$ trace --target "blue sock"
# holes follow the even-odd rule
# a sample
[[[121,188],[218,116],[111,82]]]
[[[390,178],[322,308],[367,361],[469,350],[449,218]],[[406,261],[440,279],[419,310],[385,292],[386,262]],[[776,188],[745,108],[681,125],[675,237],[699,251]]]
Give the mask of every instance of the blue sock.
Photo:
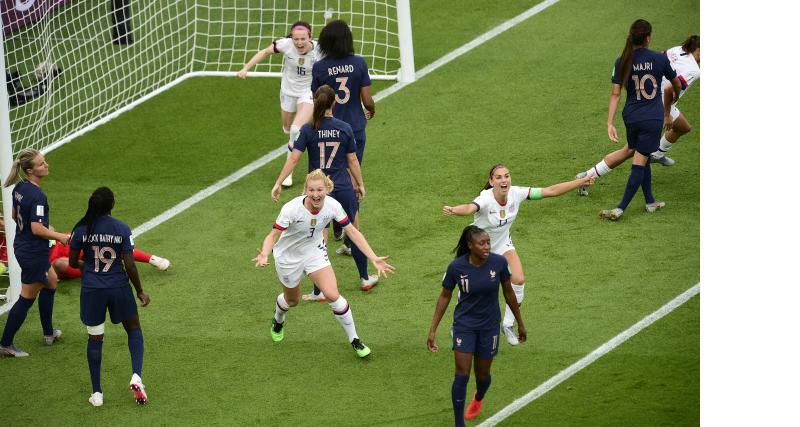
[[[487,375],[485,378],[481,379],[476,377],[476,384],[477,388],[475,398],[478,401],[482,401],[490,385],[492,380],[491,375]]]
[[[618,208],[625,210],[640,187],[642,182],[645,168],[642,166],[636,165],[632,165],[631,170],[624,194],[622,199],[618,205]]]
[[[317,286],[316,283],[313,283],[313,294],[316,295],[320,295],[321,291]]]
[[[56,289],[42,288],[38,297],[38,306],[40,315],[40,319],[44,335],[53,335],[53,331],[52,316]]]
[[[132,372],[140,376],[141,378],[142,369],[144,348],[143,339],[143,335],[141,329],[137,328],[128,331],[128,345],[131,356]]]
[[[453,406],[456,426],[465,426],[464,415],[464,411],[466,395],[466,391],[469,380],[469,375],[463,376],[459,375],[455,375],[452,385],[451,391],[451,395]]]
[[[355,263],[359,272],[360,277],[365,280],[369,279],[367,263],[367,258],[354,243],[351,247],[351,253]]]
[[[653,195],[652,190],[652,184],[651,180],[652,176],[651,171],[651,162],[649,158],[644,168],[643,179],[641,185],[646,204],[650,204],[656,201]]]
[[[102,356],[102,351],[103,341],[97,341],[89,339],[87,343],[87,358],[90,376],[93,388],[93,392],[102,392],[100,384],[100,380]]]
[[[0,340],[0,345],[5,346],[9,346],[13,344],[13,340],[15,335],[25,321],[28,311],[33,304],[34,299],[28,299],[21,296],[12,307],[9,313],[2,337]]]

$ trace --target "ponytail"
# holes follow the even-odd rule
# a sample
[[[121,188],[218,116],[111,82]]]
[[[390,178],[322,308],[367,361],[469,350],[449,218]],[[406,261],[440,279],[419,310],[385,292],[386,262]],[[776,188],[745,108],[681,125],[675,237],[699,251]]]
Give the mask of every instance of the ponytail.
[[[700,40],[699,35],[691,35],[682,45],[682,50],[687,53],[693,53],[696,49],[700,48]]]
[[[108,187],[100,187],[93,192],[89,199],[87,209],[85,215],[74,225],[72,232],[74,234],[76,229],[81,226],[86,226],[87,230],[84,236],[88,236],[93,233],[96,220],[100,217],[111,213],[115,203],[114,194]]]
[[[627,87],[627,82],[630,77],[632,69],[633,51],[635,46],[643,46],[647,37],[651,35],[652,28],[649,22],[642,19],[638,19],[631,25],[624,49],[620,57],[619,63],[615,73],[618,78],[619,84],[623,87]]]
[[[8,187],[14,185],[21,180],[23,175],[27,175],[26,170],[31,169],[35,166],[34,163],[35,158],[40,155],[39,151],[33,148],[27,148],[20,151],[12,165],[11,171],[4,184],[4,187]]]
[[[314,129],[320,129],[322,125],[325,116],[325,112],[332,107],[336,95],[332,88],[326,84],[317,89],[314,95],[314,108],[312,116],[312,120]]]
[[[469,243],[475,235],[486,233],[483,229],[474,225],[467,225],[463,230],[457,245],[453,250],[456,258],[457,258],[466,254],[469,253]]]

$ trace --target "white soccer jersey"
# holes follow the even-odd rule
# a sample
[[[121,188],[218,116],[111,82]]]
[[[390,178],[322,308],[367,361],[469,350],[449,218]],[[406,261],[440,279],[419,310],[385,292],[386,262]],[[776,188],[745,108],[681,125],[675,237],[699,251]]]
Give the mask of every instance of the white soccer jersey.
[[[680,96],[682,97],[688,88],[700,78],[700,69],[699,65],[692,54],[684,52],[681,46],[676,46],[664,52],[669,59],[670,64],[677,73],[677,77],[680,81],[682,90]],[[662,92],[665,84],[672,84],[667,80],[663,78],[662,85]]]
[[[502,204],[498,203],[493,194],[493,189],[482,190],[478,197],[474,199],[472,203],[478,207],[478,211],[474,215],[474,220],[473,224],[483,229],[489,234],[493,253],[503,254],[497,252],[510,238],[510,229],[518,213],[522,202],[529,197],[532,189],[528,187],[511,186],[508,195],[506,203]]]
[[[312,48],[304,55],[299,53],[295,47],[291,38],[282,38],[273,42],[273,48],[276,53],[280,53],[284,55],[283,68],[283,73],[281,83],[281,92],[287,95],[295,97],[299,97],[310,91],[312,76],[311,72],[313,65],[320,57],[317,44],[312,41]]]
[[[301,261],[309,252],[317,250],[319,246],[323,245],[323,229],[334,219],[343,227],[350,223],[349,218],[339,202],[329,196],[325,197],[322,209],[318,213],[311,212],[304,206],[303,202],[306,196],[302,195],[290,201],[283,206],[273,227],[283,232],[273,248],[273,254],[276,260],[280,258],[288,261]]]

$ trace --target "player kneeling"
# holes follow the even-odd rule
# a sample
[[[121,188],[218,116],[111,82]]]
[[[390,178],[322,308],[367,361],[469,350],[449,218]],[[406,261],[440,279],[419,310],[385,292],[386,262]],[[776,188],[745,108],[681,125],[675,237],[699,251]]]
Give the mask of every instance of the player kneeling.
[[[304,273],[308,275],[319,288],[329,303],[337,319],[347,334],[348,340],[359,357],[366,357],[371,350],[360,341],[356,331],[352,313],[346,299],[339,294],[335,275],[327,254],[327,249],[323,240],[323,231],[333,219],[342,227],[347,235],[374,265],[379,274],[386,276],[386,272],[394,272],[395,268],[386,262],[387,257],[380,257],[375,254],[360,231],[353,226],[340,203],[328,195],[333,189],[333,182],[319,168],[306,175],[305,194],[290,201],[283,206],[271,232],[265,238],[260,252],[254,260],[257,268],[269,264],[269,254],[273,252],[278,277],[283,286],[283,292],[277,296],[271,334],[273,341],[281,341],[284,336],[284,322],[289,308],[297,305],[300,299],[299,283]]]

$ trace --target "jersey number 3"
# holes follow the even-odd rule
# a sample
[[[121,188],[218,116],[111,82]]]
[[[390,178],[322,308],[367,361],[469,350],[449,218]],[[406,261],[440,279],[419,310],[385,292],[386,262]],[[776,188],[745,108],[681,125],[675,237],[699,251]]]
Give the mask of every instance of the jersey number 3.
[[[350,91],[346,84],[348,80],[348,77],[339,77],[334,80],[339,84],[335,98],[336,102],[339,104],[344,104],[348,102],[350,98]],[[338,91],[344,91],[344,97],[340,98]]]

